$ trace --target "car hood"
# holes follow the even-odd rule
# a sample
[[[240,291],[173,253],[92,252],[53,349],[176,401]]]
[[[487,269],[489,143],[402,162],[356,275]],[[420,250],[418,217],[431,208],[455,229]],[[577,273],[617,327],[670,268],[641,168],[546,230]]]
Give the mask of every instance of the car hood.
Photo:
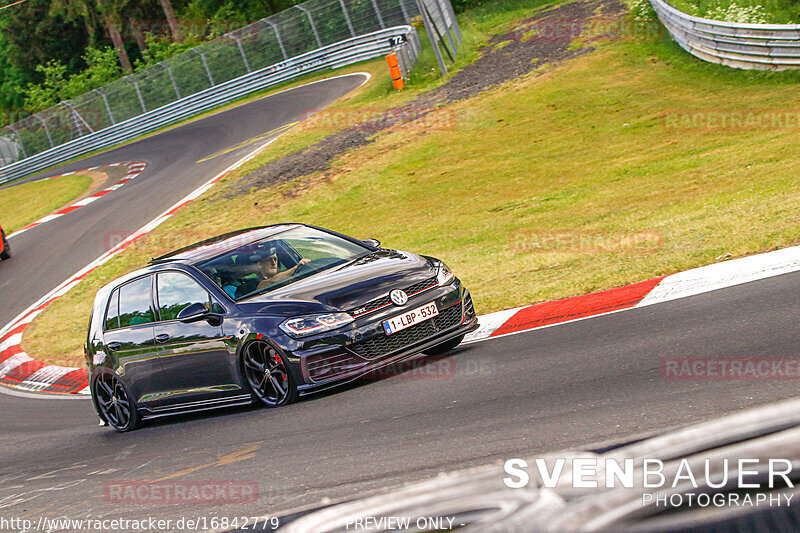
[[[402,289],[436,276],[436,269],[429,259],[409,252],[385,249],[381,249],[346,265],[321,272],[271,292],[242,300],[239,304],[243,311],[284,316],[296,316],[302,314],[337,311],[350,311],[372,300],[386,295],[393,289]]]

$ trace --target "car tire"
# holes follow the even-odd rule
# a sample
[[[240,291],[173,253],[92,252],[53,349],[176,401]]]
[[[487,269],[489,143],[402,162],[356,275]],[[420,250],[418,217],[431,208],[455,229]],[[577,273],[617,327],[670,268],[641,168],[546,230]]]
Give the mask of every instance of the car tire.
[[[270,407],[279,407],[297,401],[299,395],[295,379],[284,353],[274,344],[263,339],[259,339],[246,344],[242,351],[241,363],[245,382],[254,401]]]
[[[8,260],[11,256],[11,251],[8,243],[7,238],[4,233],[5,232],[0,232],[0,236],[2,237],[3,245],[3,251],[0,255],[0,260]]]
[[[462,342],[466,335],[461,335],[450,340],[423,351],[424,355],[434,356],[443,354],[455,348]]]
[[[127,388],[119,377],[112,372],[105,372],[96,376],[92,382],[92,396],[99,415],[103,421],[119,432],[127,432],[137,429],[141,424],[141,419],[136,402],[132,399]]]

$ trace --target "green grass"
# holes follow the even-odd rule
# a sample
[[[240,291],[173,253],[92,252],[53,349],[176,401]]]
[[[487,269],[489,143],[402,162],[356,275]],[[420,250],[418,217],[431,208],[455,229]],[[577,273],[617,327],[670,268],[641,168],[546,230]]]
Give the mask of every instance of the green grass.
[[[0,222],[7,235],[20,228],[65,205],[86,192],[92,182],[91,177],[84,175],[70,175],[53,179],[27,183],[0,190]]]
[[[668,41],[593,42],[596,51],[441,110],[444,122],[403,126],[377,136],[376,142],[337,159],[329,172],[227,199],[224,184],[185,208],[141,242],[96,271],[37,318],[23,340],[28,354],[54,362],[77,364],[92,299],[98,287],[169,249],[235,228],[288,220],[326,226],[361,238],[375,237],[388,246],[444,258],[471,290],[479,313],[606,289],[715,262],[724,255],[740,256],[797,244],[800,229],[800,186],[795,173],[800,164],[800,125],[735,129],[670,126],[668,116],[692,117],[713,112],[720,116],[798,109],[797,73],[758,73],[739,71],[701,62]],[[375,79],[339,104],[337,109],[360,109],[394,105],[411,95],[387,93],[388,79]],[[253,168],[329,133],[299,127],[265,150],[259,160],[228,178],[229,183]],[[630,239],[648,235],[647,247],[631,245]]]
[[[706,18],[719,19],[715,14],[721,10],[728,11],[730,7],[749,8],[755,8],[766,16],[765,22],[783,24],[797,23],[800,19],[800,4],[791,0],[669,0],[670,4],[682,11],[689,14]],[[752,22],[761,22],[757,19]]]

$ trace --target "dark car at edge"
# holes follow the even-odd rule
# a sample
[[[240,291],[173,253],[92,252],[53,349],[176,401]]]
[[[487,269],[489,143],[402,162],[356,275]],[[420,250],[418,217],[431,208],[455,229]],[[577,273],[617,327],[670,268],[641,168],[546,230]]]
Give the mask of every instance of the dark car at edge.
[[[11,249],[4,231],[0,225],[0,260],[5,260],[11,258]]]
[[[459,344],[478,324],[469,292],[440,259],[381,247],[373,238],[363,241],[328,230],[300,224],[283,224],[242,230],[215,237],[150,261],[149,265],[103,287],[96,295],[85,350],[93,402],[101,420],[120,432],[134,429],[144,420],[175,414],[259,402],[271,407],[286,405],[309,393],[330,388],[423,353],[429,355],[445,353]]]

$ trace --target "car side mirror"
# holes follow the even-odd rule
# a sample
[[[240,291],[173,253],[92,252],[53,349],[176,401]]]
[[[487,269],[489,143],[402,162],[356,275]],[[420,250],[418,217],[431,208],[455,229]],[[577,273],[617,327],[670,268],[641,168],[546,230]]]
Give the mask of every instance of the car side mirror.
[[[177,316],[177,319],[184,322],[189,322],[201,319],[207,316],[210,313],[204,303],[197,302],[188,306],[179,312]]]
[[[372,238],[368,238],[370,239],[366,239],[362,240],[363,243],[371,247],[378,248],[380,248],[381,244],[379,240]]]

